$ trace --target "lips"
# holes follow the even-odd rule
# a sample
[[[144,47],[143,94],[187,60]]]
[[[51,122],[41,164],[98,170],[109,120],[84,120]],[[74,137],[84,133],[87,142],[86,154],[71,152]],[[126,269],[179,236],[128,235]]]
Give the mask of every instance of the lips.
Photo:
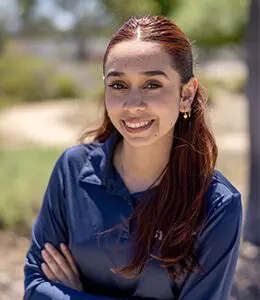
[[[149,122],[155,120],[153,119],[143,119],[139,118],[137,119],[122,119],[122,121],[132,123],[136,123],[147,122],[148,121]]]
[[[147,121],[137,122],[133,122],[135,123],[131,122],[123,121],[124,123],[127,127],[135,128],[139,127],[138,128],[147,126],[148,124],[152,122],[153,121]]]
[[[125,130],[130,133],[139,133],[147,130],[153,125],[154,121],[155,120],[152,120],[147,124],[143,126],[137,127],[130,127],[126,125],[125,121],[122,121],[122,124]],[[136,122],[134,123],[139,123],[137,122]],[[133,123],[132,121],[131,123]]]

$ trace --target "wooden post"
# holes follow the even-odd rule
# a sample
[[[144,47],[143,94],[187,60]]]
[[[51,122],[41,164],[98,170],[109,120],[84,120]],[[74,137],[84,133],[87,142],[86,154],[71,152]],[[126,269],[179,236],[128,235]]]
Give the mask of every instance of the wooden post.
[[[251,4],[250,13],[246,35],[246,46],[248,70],[248,80],[246,90],[249,103],[249,121],[250,143],[250,157],[249,180],[249,184],[248,207],[247,207],[244,230],[243,234],[244,240],[248,241],[257,246],[260,246],[260,0],[251,0]]]

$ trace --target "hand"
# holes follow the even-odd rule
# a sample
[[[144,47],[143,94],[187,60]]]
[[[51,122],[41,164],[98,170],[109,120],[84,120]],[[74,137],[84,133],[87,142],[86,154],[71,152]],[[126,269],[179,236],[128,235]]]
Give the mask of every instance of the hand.
[[[60,246],[61,254],[51,243],[45,243],[45,249],[41,251],[44,262],[42,265],[42,270],[49,280],[53,281],[74,289],[80,291],[84,290],[81,282],[79,277],[79,273],[75,262],[73,257],[69,249],[63,242]]]

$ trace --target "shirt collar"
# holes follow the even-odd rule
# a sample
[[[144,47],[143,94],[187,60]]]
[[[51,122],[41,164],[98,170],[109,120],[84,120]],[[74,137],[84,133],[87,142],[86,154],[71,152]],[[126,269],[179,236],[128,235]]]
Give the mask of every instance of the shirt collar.
[[[120,175],[113,166],[113,161],[112,157],[116,146],[123,138],[119,132],[115,131],[106,141],[102,143],[98,142],[94,142],[94,148],[90,152],[87,161],[81,170],[79,179],[84,182],[99,185],[105,186],[106,191],[110,194],[115,195],[126,198],[127,200],[134,199],[138,199],[142,195],[144,191],[135,192],[130,194],[122,179]],[[149,190],[152,191],[158,187],[154,187]]]
[[[80,176],[80,180],[84,182],[100,185],[105,185],[105,186],[109,185],[109,181],[110,183],[113,178],[112,161],[112,156],[114,151],[117,144],[122,138],[121,134],[116,131],[111,134],[111,135],[106,141],[102,143],[98,142],[94,142],[95,146],[93,150],[91,150],[87,161],[81,171]]]

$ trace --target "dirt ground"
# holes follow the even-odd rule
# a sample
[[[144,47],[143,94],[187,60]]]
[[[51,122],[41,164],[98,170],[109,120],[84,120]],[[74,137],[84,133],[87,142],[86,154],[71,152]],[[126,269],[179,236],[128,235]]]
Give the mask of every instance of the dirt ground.
[[[7,110],[0,112],[0,138],[3,147],[21,147],[30,144],[67,147],[73,144],[84,126],[95,120],[96,112],[96,108],[93,104],[87,108],[83,107],[81,102],[73,101],[47,102],[43,104],[36,104],[10,108]],[[220,151],[218,164],[220,170],[225,171],[228,164],[230,172],[230,179],[242,193],[244,201],[246,207],[247,189],[247,156],[248,146],[247,123],[247,103],[244,96],[227,94],[223,92],[219,92],[210,111],[210,118]],[[0,300],[22,299],[23,287],[23,267],[24,257],[29,244],[29,240],[25,238],[16,236],[10,233],[0,232],[0,255],[2,259],[0,266]],[[251,245],[244,243],[241,246],[241,253],[237,269],[236,281],[234,285],[232,300],[255,300],[260,299],[260,291],[258,278],[260,278],[259,267],[255,265],[256,258],[260,253]],[[239,163],[242,165],[238,172],[235,167]]]

